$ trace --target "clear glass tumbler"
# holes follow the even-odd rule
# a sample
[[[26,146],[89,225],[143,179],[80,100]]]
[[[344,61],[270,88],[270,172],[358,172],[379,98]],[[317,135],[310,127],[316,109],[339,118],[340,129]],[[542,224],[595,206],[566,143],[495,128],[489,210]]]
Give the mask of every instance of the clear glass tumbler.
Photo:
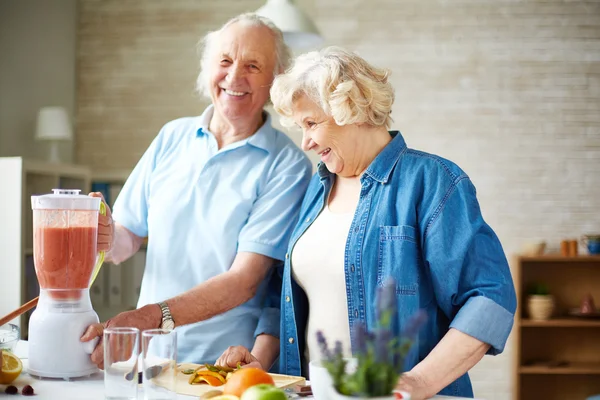
[[[106,328],[103,335],[104,353],[104,377],[105,399],[116,400],[137,400],[138,388],[138,362],[140,342],[140,334],[138,328]]]
[[[176,331],[164,329],[154,329],[142,331],[142,354],[143,388],[144,396],[145,400],[172,400],[176,399],[177,354],[177,336]]]

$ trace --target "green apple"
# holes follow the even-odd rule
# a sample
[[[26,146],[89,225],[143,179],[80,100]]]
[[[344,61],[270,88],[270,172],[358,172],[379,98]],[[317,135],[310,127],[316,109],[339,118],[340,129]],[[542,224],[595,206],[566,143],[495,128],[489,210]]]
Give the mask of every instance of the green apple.
[[[287,396],[283,390],[269,384],[259,384],[249,388],[245,391],[243,393],[240,400],[287,400]]]

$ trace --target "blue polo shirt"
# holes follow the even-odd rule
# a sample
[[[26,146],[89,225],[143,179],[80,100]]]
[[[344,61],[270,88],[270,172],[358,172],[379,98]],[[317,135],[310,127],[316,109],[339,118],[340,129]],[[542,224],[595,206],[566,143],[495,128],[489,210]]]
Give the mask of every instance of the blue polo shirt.
[[[252,136],[219,149],[215,138],[208,128],[214,109],[210,105],[201,116],[177,119],[166,124],[144,154],[126,182],[114,206],[114,219],[139,237],[148,237],[147,257],[138,307],[157,302],[176,296],[211,278],[229,270],[238,252],[252,252],[283,260],[291,233],[297,218],[300,204],[310,179],[312,168],[307,156],[285,135],[272,127],[269,115],[261,128]],[[214,362],[229,345],[242,345],[251,348],[256,334],[265,333],[279,336],[279,310],[262,307],[266,289],[263,283],[253,299],[225,313],[195,324],[178,327],[178,361],[183,362]]]

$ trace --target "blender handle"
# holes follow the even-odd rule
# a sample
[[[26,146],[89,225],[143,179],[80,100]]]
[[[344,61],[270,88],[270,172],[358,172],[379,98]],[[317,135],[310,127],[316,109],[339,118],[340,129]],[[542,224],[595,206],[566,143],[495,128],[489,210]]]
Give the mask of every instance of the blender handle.
[[[90,288],[97,276],[104,261],[105,256],[105,252],[104,251],[100,251],[96,262],[90,283]],[[103,201],[100,202],[100,207],[99,214],[105,216],[106,214],[106,207]]]
[[[94,269],[90,283],[90,288],[97,276],[104,261],[105,255],[105,251],[100,251]],[[100,339],[101,338],[97,337],[87,342],[83,342],[82,344],[84,352],[91,355],[96,347]],[[106,208],[105,204],[101,200],[100,205],[99,214],[104,216],[106,213]]]

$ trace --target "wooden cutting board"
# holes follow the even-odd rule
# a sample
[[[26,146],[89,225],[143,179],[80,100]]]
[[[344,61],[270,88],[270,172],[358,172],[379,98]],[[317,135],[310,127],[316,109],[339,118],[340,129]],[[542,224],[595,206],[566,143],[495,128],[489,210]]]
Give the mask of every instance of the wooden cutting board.
[[[183,374],[182,370],[191,369],[195,369],[201,366],[197,364],[183,363],[178,365],[177,369],[176,384],[175,391],[179,394],[193,396],[200,396],[209,391],[216,390],[222,390],[223,386],[214,387],[207,384],[202,384],[192,385],[188,383],[190,375]],[[282,388],[289,388],[299,384],[304,384],[306,378],[293,376],[274,374],[270,374],[273,378],[277,387]],[[153,379],[154,383],[158,386],[169,388],[169,382],[167,377],[164,373]]]

